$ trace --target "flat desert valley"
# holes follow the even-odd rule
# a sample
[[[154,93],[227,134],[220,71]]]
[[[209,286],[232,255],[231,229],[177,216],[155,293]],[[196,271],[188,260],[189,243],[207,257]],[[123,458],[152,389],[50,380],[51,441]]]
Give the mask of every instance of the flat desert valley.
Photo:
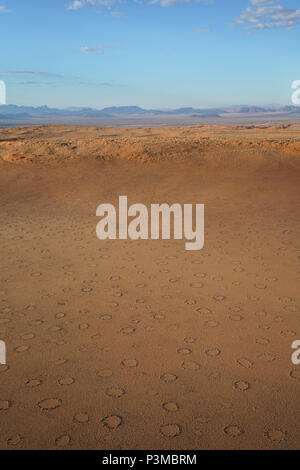
[[[0,449],[297,449],[300,445],[299,409],[300,367],[292,363],[292,343],[300,338],[299,258],[300,200],[300,123],[275,123],[233,127],[201,125],[190,127],[122,128],[69,126],[36,126],[0,130],[0,339],[6,343],[7,363],[0,365]],[[127,195],[129,203],[205,204],[205,245],[202,251],[186,251],[184,240],[99,240],[96,236],[96,207],[102,203],[118,204],[119,195]]]

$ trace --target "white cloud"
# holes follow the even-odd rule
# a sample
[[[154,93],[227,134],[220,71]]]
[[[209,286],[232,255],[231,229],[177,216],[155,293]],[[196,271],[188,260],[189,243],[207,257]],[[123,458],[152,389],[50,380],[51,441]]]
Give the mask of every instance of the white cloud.
[[[156,4],[160,5],[162,7],[168,7],[172,6],[176,4],[183,3],[188,4],[193,2],[195,0],[150,0],[150,2],[149,2],[151,5]],[[214,0],[196,0],[197,3],[209,4],[213,4],[215,3]]]
[[[263,6],[272,5],[276,3],[280,3],[280,1],[270,0],[252,0],[249,2],[253,5],[258,6]]]
[[[47,78],[63,78],[63,76],[59,74],[52,73],[46,72],[33,71],[23,70],[10,70],[5,73],[20,75],[35,75]]]
[[[163,7],[167,7],[172,6],[178,3],[190,3],[190,0],[151,0],[150,3],[151,4],[158,4]]]
[[[122,0],[72,0],[72,2],[68,4],[67,9],[70,10],[77,10],[88,7],[103,7],[110,8],[117,4],[122,2]],[[172,6],[179,3],[183,3],[188,4],[194,2],[206,4],[212,4],[216,2],[213,0],[145,0],[148,4],[152,5],[156,4],[162,7],[167,7]],[[112,15],[115,16],[119,16],[123,14],[119,12],[113,12]],[[142,0],[132,0],[136,3],[142,3]]]
[[[7,10],[5,6],[0,5],[0,13],[7,13],[10,11],[8,10]]]
[[[73,0],[67,7],[68,10],[77,10],[88,7],[104,7],[109,8],[116,4],[117,3],[119,3],[119,0]]]
[[[99,46],[90,47],[92,46],[82,46],[78,49],[82,52],[86,54],[96,53],[100,54],[104,53],[104,49],[102,45],[97,45]],[[105,47],[107,48],[105,49],[110,50],[116,52],[123,50],[124,50],[124,46],[118,45],[109,45]]]
[[[17,82],[9,82],[10,85],[37,85],[44,84],[43,82],[33,81],[19,81]]]
[[[79,0],[75,0],[67,6],[67,9],[70,10],[76,10],[82,8],[84,5],[84,1]]]
[[[245,9],[236,20],[234,24],[245,25],[246,30],[260,30],[277,28],[292,29],[295,27],[300,25],[300,9],[288,8],[277,4],[279,1],[271,0],[250,0],[250,6]]]
[[[96,52],[100,54],[104,53],[103,52],[103,47],[100,45],[95,47],[85,46],[81,46],[79,49],[80,51],[85,53],[88,54]]]

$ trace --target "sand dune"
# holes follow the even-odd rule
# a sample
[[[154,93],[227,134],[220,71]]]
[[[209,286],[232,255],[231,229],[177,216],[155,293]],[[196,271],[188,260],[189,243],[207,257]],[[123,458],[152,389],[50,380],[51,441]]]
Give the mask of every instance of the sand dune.
[[[256,151],[269,160],[267,153],[272,152],[280,154],[271,159],[278,161],[286,154],[296,156],[300,156],[300,124],[295,122],[290,124],[269,124],[254,126],[198,126],[187,128],[140,128],[136,129],[83,127],[71,126],[38,126],[29,128],[7,129],[0,131],[0,156],[5,161],[14,162],[22,160],[36,162],[48,162],[78,159],[82,160],[93,159],[104,160],[121,159],[143,161],[155,161],[179,159],[195,159],[200,162],[210,160],[212,165],[216,165],[215,156],[219,153],[231,155],[231,159],[236,157],[240,160],[253,160],[252,154]]]
[[[53,126],[0,130],[0,259],[0,338],[7,344],[7,365],[0,365],[0,449],[297,449],[300,444],[298,412],[300,368],[291,363],[291,342],[300,338],[299,317],[299,229],[300,123],[254,126],[133,129]],[[128,195],[129,202],[148,204],[157,202],[204,203],[206,207],[205,249],[198,252],[185,252],[184,241],[101,241],[96,238],[96,207],[103,202],[117,203],[120,194]]]

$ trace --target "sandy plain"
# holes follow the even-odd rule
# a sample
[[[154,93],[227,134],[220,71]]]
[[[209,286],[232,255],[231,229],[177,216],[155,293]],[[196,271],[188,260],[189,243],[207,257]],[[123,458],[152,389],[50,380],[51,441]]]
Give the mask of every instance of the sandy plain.
[[[300,337],[299,261],[300,167],[300,123],[276,124],[244,126],[200,126],[180,128],[117,128],[62,126],[41,126],[0,130],[0,338],[7,344],[7,365],[0,365],[0,449],[295,449],[300,447],[299,407],[300,367],[291,363],[292,342]],[[127,195],[130,203],[205,203],[205,248],[198,252],[185,252],[184,241],[101,241],[96,238],[96,207],[103,202],[117,203],[119,195]]]

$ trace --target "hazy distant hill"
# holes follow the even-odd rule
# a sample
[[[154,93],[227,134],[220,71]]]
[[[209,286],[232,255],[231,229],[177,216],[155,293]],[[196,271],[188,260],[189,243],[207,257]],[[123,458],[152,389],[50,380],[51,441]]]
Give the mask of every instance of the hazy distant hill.
[[[160,119],[163,124],[174,123],[176,118],[179,122],[191,122],[199,119],[210,122],[215,119],[216,123],[220,121],[220,117],[226,124],[230,119],[241,120],[245,117],[250,120],[264,119],[268,120],[284,118],[286,120],[297,120],[300,115],[300,106],[275,106],[271,105],[266,107],[250,106],[245,105],[219,108],[199,108],[187,107],[176,109],[144,109],[138,106],[120,106],[106,107],[102,109],[98,109],[87,107],[74,107],[62,109],[52,108],[45,106],[36,107],[28,106],[6,105],[0,105],[0,127],[19,125],[57,123],[70,123],[91,124],[95,123],[106,124],[105,117],[110,124],[115,126],[117,122],[133,121],[137,124],[143,121],[147,120],[151,123],[155,123]]]
[[[133,114],[144,114],[148,112],[148,111],[141,108],[137,106],[121,106],[119,107],[108,107],[103,109],[102,112],[112,114],[119,114],[117,115],[126,114],[126,115]]]

